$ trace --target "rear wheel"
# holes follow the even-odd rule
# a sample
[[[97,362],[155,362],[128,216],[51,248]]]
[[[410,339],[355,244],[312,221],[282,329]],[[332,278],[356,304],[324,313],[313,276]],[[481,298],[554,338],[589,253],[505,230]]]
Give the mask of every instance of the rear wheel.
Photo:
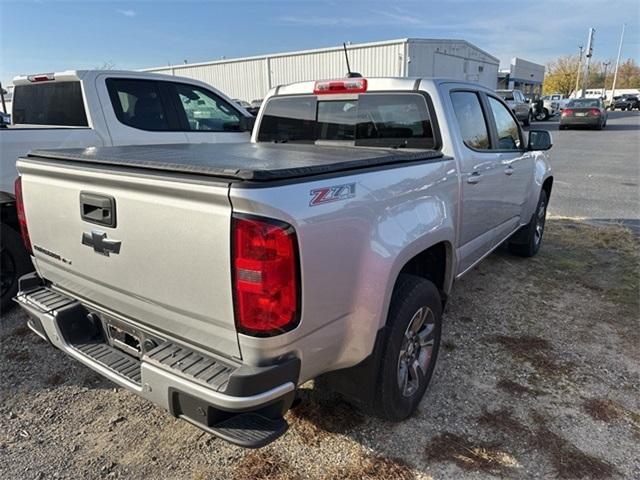
[[[18,279],[23,275],[33,270],[31,260],[23,245],[20,235],[12,228],[6,225],[2,225],[0,231],[0,291],[1,295],[0,300],[0,310],[5,311],[12,305],[12,298],[17,294],[18,288]]]
[[[538,111],[535,116],[535,119],[538,121],[546,121],[549,117],[549,113],[547,109],[546,108],[541,111]]]
[[[382,418],[393,421],[400,421],[411,415],[416,409],[426,390],[434,370],[440,343],[442,320],[442,305],[439,291],[432,282],[416,276],[403,274],[399,278],[393,294],[387,322],[388,333],[378,373],[376,388],[376,397],[373,404],[375,413]]]
[[[546,221],[546,213],[548,202],[548,197],[546,191],[542,189],[537,205],[535,213],[529,223],[524,227],[522,232],[519,231],[516,235],[519,241],[515,242],[510,242],[508,245],[510,251],[516,255],[526,257],[531,257],[536,255],[541,245]]]

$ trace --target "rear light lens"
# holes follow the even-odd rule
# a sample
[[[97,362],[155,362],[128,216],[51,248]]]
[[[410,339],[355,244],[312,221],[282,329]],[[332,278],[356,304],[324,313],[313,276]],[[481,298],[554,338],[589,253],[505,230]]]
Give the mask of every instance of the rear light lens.
[[[315,95],[328,94],[341,94],[362,93],[367,91],[367,80],[363,78],[352,78],[352,79],[321,81],[315,82],[314,93]]]
[[[46,73],[48,74],[43,74],[31,75],[27,77],[28,81],[34,83],[36,82],[51,81],[55,80],[55,77],[53,73]]]
[[[14,185],[15,189],[16,205],[17,215],[20,231],[25,247],[29,254],[33,255],[33,252],[28,230],[24,206],[22,191],[22,177],[18,177],[15,181]]]
[[[574,112],[572,109],[565,108],[562,112],[562,116],[572,116]]]
[[[293,227],[285,223],[254,217],[234,216],[232,220],[233,255],[233,277],[235,300],[235,314],[236,324],[239,332],[256,336],[272,336],[288,331],[296,327],[299,321],[299,262],[296,236]]]
[[[600,111],[597,109],[590,109],[587,114],[589,116],[600,116]]]

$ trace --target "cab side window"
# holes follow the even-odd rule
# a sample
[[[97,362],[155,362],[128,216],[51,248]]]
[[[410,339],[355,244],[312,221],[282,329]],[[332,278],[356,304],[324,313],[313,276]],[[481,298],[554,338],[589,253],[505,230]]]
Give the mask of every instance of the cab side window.
[[[490,139],[487,126],[478,95],[470,91],[453,91],[450,95],[456,117],[465,145],[476,150],[486,150],[490,149]]]
[[[105,81],[116,116],[120,122],[128,126],[142,130],[153,131],[170,131],[167,106],[163,100],[158,83],[154,81],[131,79],[118,79],[112,78]]]
[[[229,104],[212,93],[201,88],[195,86],[184,84],[174,84],[179,101],[179,105],[182,109],[186,118],[188,125],[187,131],[194,131],[235,132],[240,131],[240,113]]]
[[[520,150],[523,145],[518,124],[508,109],[502,103],[492,96],[487,96],[496,128],[498,140],[497,144],[494,148],[498,150]]]

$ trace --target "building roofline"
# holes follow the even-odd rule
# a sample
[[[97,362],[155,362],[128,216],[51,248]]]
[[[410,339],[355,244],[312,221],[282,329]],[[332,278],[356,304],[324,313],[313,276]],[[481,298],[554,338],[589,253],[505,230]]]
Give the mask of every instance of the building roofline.
[[[343,46],[333,46],[320,48],[259,55],[244,57],[240,57],[201,62],[152,67],[141,69],[138,71],[151,72],[173,68],[178,69],[183,68],[207,66],[219,64],[232,63],[259,60],[270,58],[277,58],[291,56],[298,56],[313,53],[322,53],[327,52],[342,51]],[[442,42],[449,43],[462,43],[479,51],[494,60],[499,64],[499,59],[467,41],[459,39],[416,38],[401,38],[389,40],[346,45],[350,51],[375,46],[381,46],[408,43],[410,42],[419,43]]]

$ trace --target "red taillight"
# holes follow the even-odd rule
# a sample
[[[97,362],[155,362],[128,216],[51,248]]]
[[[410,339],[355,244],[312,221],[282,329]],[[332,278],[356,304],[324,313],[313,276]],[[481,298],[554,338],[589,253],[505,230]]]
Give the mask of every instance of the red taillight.
[[[572,116],[574,112],[572,109],[565,108],[562,112],[562,116]]]
[[[55,80],[55,77],[53,73],[46,73],[48,74],[43,74],[31,75],[27,77],[28,81],[33,83],[36,82],[51,81]]]
[[[351,79],[323,81],[318,81],[315,83],[314,92],[315,95],[326,94],[339,94],[362,93],[367,91],[367,80],[363,78],[353,78]]]
[[[590,109],[587,114],[587,116],[598,116],[600,115],[600,111],[597,109]]]
[[[15,181],[14,185],[15,189],[16,205],[17,215],[20,231],[25,247],[29,254],[33,254],[33,252],[28,230],[24,206],[22,191],[22,178],[18,177]]]
[[[296,328],[299,318],[299,300],[297,240],[293,227],[285,223],[251,217],[233,217],[232,222],[233,250],[233,276],[235,300],[235,315],[237,327],[240,332],[252,335],[263,336],[274,335]]]

